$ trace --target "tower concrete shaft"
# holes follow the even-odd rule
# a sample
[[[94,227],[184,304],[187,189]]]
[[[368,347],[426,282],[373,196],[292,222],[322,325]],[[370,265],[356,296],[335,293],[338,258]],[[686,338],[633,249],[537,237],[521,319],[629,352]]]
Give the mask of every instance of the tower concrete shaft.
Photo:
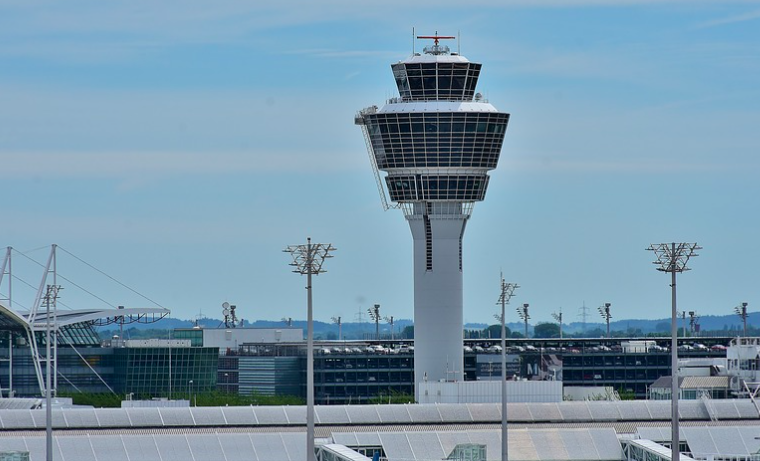
[[[360,111],[354,121],[362,127],[384,205],[389,208],[385,188],[394,207],[401,208],[410,226],[414,242],[415,383],[425,380],[463,379],[463,341],[462,238],[475,201],[484,200],[489,178],[488,171],[496,168],[510,114],[499,112],[475,91],[482,64],[470,62],[437,41],[446,37],[434,36],[435,45],[391,66],[399,93],[382,107],[372,106]],[[383,184],[380,172],[386,173]]]

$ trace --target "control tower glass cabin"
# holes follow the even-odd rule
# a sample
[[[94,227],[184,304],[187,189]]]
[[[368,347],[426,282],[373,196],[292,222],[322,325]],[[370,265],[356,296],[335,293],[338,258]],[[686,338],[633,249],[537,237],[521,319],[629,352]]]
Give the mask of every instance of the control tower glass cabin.
[[[410,226],[414,243],[414,280],[415,382],[463,379],[463,343],[462,238],[475,201],[483,201],[489,180],[488,171],[496,168],[510,115],[499,111],[475,92],[482,65],[468,60],[438,42],[442,37],[434,36],[435,44],[403,61],[390,65],[400,94],[379,109],[375,105],[362,110],[355,116],[355,123],[362,127],[384,205],[388,207],[379,171],[386,172],[385,184],[394,207],[401,208]]]

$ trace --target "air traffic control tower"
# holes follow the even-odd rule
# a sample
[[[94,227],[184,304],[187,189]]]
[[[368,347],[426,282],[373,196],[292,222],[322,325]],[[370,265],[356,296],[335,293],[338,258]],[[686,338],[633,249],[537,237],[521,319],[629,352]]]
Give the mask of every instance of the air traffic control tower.
[[[355,124],[362,126],[384,207],[401,208],[410,226],[414,243],[414,270],[415,382],[462,379],[463,361],[463,343],[462,238],[475,201],[484,200],[489,179],[488,171],[496,168],[510,115],[498,111],[475,91],[482,64],[469,61],[438,41],[453,38],[436,35],[417,39],[433,39],[434,44],[400,62],[391,65],[399,94],[379,109],[375,105],[362,110],[355,116]],[[387,173],[384,179],[392,205],[387,202],[380,171]]]

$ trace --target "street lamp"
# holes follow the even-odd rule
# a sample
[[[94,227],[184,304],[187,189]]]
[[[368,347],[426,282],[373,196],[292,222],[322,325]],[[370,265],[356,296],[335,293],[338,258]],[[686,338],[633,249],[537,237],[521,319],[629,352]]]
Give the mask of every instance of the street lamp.
[[[193,401],[193,385],[194,381],[193,380],[189,380],[189,397],[191,405]],[[194,404],[193,406],[195,406]]]
[[[374,304],[373,308],[368,308],[367,310],[370,317],[376,324],[376,340],[380,340],[379,327],[379,322],[381,318],[380,311],[380,304]]]
[[[509,302],[513,295],[515,290],[520,287],[515,283],[506,283],[502,275],[501,279],[500,294],[497,304],[501,305],[501,315],[494,314],[501,321],[501,394],[502,400],[501,404],[502,420],[501,426],[502,448],[502,461],[508,461],[508,445],[507,422],[507,400],[506,367],[506,338],[505,315],[505,307]]]
[[[559,323],[559,335],[560,339],[563,339],[563,332],[562,328],[563,322],[563,315],[560,307],[559,313],[552,313],[552,317]]]
[[[679,441],[678,398],[678,385],[677,316],[676,273],[691,270],[685,266],[691,257],[697,256],[696,251],[702,249],[697,243],[661,243],[659,244],[652,244],[646,249],[655,253],[656,259],[653,263],[659,266],[657,270],[671,273],[672,303],[671,328],[671,376],[672,380],[671,391],[671,432],[671,460],[680,460]]]
[[[608,340],[610,337],[610,320],[611,316],[610,309],[611,303],[606,303],[598,307],[598,310],[602,318],[604,318],[606,322],[606,332],[607,330],[606,336]]]
[[[306,461],[315,461],[314,440],[314,391],[313,336],[312,291],[311,276],[326,272],[321,268],[325,259],[333,257],[329,253],[336,250],[331,244],[311,244],[311,239],[307,238],[307,245],[291,245],[287,247],[283,251],[290,253],[293,258],[291,265],[296,268],[293,272],[303,275],[307,275],[307,392],[307,444]]]
[[[743,335],[746,339],[747,335],[747,309],[748,303],[744,302],[734,308],[735,313],[742,319],[743,325]]]
[[[519,316],[524,322],[525,326],[525,337],[527,340],[528,336],[528,321],[530,318],[528,311],[529,305],[527,302],[520,307],[517,307],[516,309]]]

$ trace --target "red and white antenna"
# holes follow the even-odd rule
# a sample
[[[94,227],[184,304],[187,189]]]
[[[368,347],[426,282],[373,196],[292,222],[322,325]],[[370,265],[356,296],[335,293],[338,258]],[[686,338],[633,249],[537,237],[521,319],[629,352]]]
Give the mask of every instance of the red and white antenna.
[[[431,36],[417,36],[417,39],[433,39],[434,41],[434,45],[437,46],[439,45],[439,40],[446,39],[454,39],[457,37],[453,36],[442,36],[438,35],[438,33],[436,30],[435,35]]]

